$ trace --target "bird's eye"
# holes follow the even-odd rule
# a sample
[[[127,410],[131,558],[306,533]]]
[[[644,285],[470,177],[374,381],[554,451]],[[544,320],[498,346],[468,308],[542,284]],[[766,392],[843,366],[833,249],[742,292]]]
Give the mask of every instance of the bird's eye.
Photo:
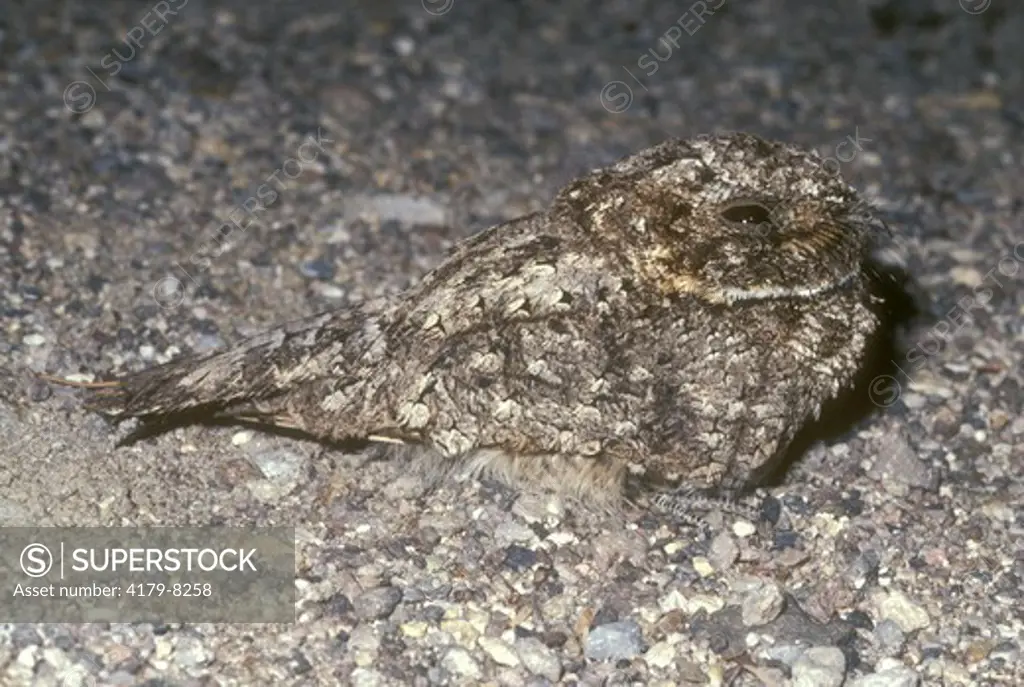
[[[764,224],[770,224],[772,221],[771,212],[764,206],[758,203],[745,202],[733,205],[725,209],[722,213],[722,217],[728,221],[737,223],[757,225]]]

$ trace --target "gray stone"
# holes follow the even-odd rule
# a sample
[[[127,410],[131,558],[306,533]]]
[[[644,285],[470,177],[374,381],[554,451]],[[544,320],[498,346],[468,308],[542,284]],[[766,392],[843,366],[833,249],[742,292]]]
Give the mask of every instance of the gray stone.
[[[913,601],[905,594],[899,591],[893,591],[887,594],[882,593],[874,600],[880,616],[884,619],[889,619],[895,622],[903,632],[909,633],[927,627],[930,623],[930,617],[925,609]]]
[[[592,629],[587,637],[584,649],[585,658],[600,661],[630,659],[640,654],[643,649],[642,633],[640,628],[632,619],[605,624]]]
[[[888,655],[896,655],[901,649],[905,640],[905,634],[897,623],[891,619],[886,618],[879,622],[874,629],[874,633],[884,653]]]
[[[249,457],[266,479],[275,482],[284,483],[297,481],[302,475],[306,461],[306,457],[286,449],[274,449],[270,450],[257,450],[252,452]]]
[[[448,214],[444,205],[430,198],[405,194],[358,195],[352,198],[348,206],[355,213],[371,213],[377,216],[381,222],[393,221],[409,225],[431,225],[442,226],[447,222]]]
[[[778,644],[765,647],[760,653],[771,662],[776,662],[791,667],[801,658],[807,647],[796,644]]]
[[[175,663],[185,668],[193,668],[205,665],[212,661],[214,657],[212,652],[207,648],[203,644],[199,639],[191,637],[183,637],[175,644],[173,658]]]
[[[450,672],[464,677],[478,679],[482,677],[482,671],[477,661],[465,649],[458,647],[454,647],[448,651],[442,659],[441,664],[443,668]]]
[[[711,542],[708,553],[708,560],[717,571],[723,571],[732,566],[739,556],[740,551],[733,537],[727,532],[720,532]]]
[[[374,620],[388,618],[402,600],[402,593],[400,589],[388,586],[371,589],[356,597],[353,601],[353,606],[357,617],[367,620]]]
[[[765,580],[762,584],[752,589],[745,594],[741,603],[741,616],[743,624],[748,627],[755,627],[767,624],[774,620],[781,614],[785,607],[785,597],[779,585],[771,581]]]
[[[845,658],[841,650],[835,647],[813,647],[806,650],[792,666],[792,687],[840,687],[844,681],[846,668]]]
[[[385,678],[380,672],[375,670],[366,668],[357,668],[351,672],[351,684],[355,687],[376,687],[388,684]]]
[[[562,675],[562,664],[555,652],[538,639],[533,637],[528,637],[516,641],[515,647],[519,657],[525,667],[535,675],[541,676],[552,682],[557,682]]]
[[[503,666],[513,667],[517,667],[521,662],[513,648],[507,643],[500,639],[486,636],[481,636],[478,640],[478,644],[483,651],[496,663]]]
[[[892,668],[857,678],[849,683],[849,687],[916,687],[920,682],[920,675],[910,668]]]
[[[931,486],[933,479],[931,466],[921,459],[900,430],[893,429],[878,440],[875,449],[877,457],[870,470],[870,475],[881,483],[884,488],[892,493],[901,494],[907,486],[926,489]]]

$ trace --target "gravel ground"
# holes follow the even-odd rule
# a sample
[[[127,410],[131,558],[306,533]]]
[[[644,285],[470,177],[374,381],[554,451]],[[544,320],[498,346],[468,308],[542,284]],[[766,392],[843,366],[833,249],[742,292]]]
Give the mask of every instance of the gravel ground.
[[[1024,480],[1024,290],[1024,172],[1024,7],[1002,0],[815,3],[777,1],[489,3],[446,0],[362,3],[169,0],[157,3],[41,0],[0,10],[0,525],[273,524],[297,527],[297,621],[290,625],[128,624],[0,625],[0,683],[14,685],[423,685],[676,684],[904,686],[1024,684]],[[402,289],[439,261],[454,240],[546,204],[560,184],[578,173],[665,138],[715,130],[748,130],[815,148],[886,213],[932,317],[907,334],[909,352],[867,391],[877,408],[841,435],[817,443],[761,496],[780,517],[775,529],[717,513],[704,531],[661,517],[601,517],[486,483],[449,482],[429,491],[398,463],[232,428],[185,428],[120,449],[111,426],[80,409],[81,393],[35,382],[32,372],[103,378],[237,340],[274,323]],[[247,229],[210,243],[222,220],[273,192],[278,198]]]

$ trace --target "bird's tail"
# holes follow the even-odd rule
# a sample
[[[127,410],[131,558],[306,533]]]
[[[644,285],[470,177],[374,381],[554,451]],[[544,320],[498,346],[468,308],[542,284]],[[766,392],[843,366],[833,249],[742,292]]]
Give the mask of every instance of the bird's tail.
[[[234,404],[272,398],[302,382],[341,371],[334,369],[340,365],[357,366],[362,353],[380,336],[380,309],[373,306],[361,306],[327,313],[287,324],[243,341],[222,351],[186,357],[97,386],[86,406],[120,420],[132,417],[152,419],[200,410],[218,411]]]

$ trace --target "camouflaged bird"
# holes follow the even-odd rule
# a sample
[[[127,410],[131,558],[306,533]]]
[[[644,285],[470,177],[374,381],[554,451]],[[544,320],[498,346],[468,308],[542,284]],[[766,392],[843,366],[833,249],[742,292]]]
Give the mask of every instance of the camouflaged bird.
[[[417,285],[391,301],[339,310],[282,326],[217,353],[185,358],[128,376],[96,395],[93,407],[118,417],[157,421],[197,411],[224,418],[264,422],[332,441],[367,440],[427,445],[448,460],[518,485],[551,489],[584,499],[603,501],[620,496],[628,474],[733,492],[751,484],[825,403],[850,384],[880,326],[883,303],[869,262],[880,238],[853,189],[823,169],[817,156],[751,135],[732,134],[664,142],[573,181],[560,191],[548,210],[498,225],[467,239]]]

